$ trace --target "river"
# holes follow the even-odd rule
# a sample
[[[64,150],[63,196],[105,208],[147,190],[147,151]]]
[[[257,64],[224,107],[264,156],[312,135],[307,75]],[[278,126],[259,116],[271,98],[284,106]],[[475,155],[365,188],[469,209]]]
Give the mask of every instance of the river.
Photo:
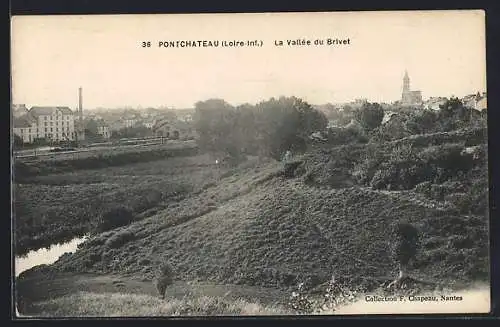
[[[55,262],[62,255],[67,252],[74,252],[77,248],[78,245],[87,239],[87,237],[82,237],[80,238],[76,238],[68,242],[62,244],[58,244],[52,245],[49,249],[43,248],[37,250],[31,251],[25,256],[15,258],[15,276],[18,277],[22,272],[32,268],[33,267],[44,264],[51,264]]]

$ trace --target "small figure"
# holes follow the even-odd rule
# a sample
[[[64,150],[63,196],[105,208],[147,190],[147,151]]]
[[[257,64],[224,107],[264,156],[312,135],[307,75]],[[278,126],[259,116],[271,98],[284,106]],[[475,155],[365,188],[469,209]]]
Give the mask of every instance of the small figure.
[[[392,247],[394,258],[398,263],[399,269],[399,276],[387,286],[390,287],[398,285],[408,278],[408,268],[409,262],[415,258],[418,245],[418,237],[419,239],[418,230],[414,226],[408,223],[399,223],[393,227],[393,236]]]
[[[165,294],[166,290],[169,285],[173,284],[174,271],[170,264],[167,262],[162,262],[158,268],[156,276],[153,282],[159,294],[162,299],[165,299]]]
[[[287,150],[285,153],[283,160],[285,163],[290,161],[292,154],[290,150]]]

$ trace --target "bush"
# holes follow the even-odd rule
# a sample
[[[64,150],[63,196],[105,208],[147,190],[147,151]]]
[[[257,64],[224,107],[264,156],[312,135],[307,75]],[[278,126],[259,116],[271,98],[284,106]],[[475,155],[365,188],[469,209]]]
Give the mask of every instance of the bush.
[[[135,234],[128,230],[124,230],[116,233],[112,235],[111,236],[105,243],[104,246],[108,248],[114,249],[118,248],[131,241],[135,239]]]
[[[105,212],[99,217],[96,229],[98,232],[102,232],[110,230],[119,227],[127,225],[134,220],[134,216],[130,210],[127,207],[117,206],[110,209]]]
[[[387,162],[382,162],[376,169],[370,182],[370,186],[377,189],[385,188],[402,190],[400,189],[411,189],[416,185],[427,180],[435,174],[432,167],[418,157],[415,150],[409,145],[397,145],[392,151],[388,157]]]
[[[338,145],[356,143],[365,143],[369,141],[365,133],[361,130],[353,126],[348,127],[334,127],[328,128],[327,133],[327,137],[328,143],[334,145]]]
[[[399,174],[395,166],[390,164],[386,164],[381,166],[381,168],[375,172],[370,182],[370,186],[375,189],[384,189],[382,188],[392,189],[396,188],[399,180]]]
[[[433,146],[422,150],[419,155],[420,159],[429,165],[443,170],[443,175],[439,176],[442,180],[437,182],[442,182],[456,175],[460,172],[466,172],[472,169],[475,164],[472,154],[463,153],[464,148],[463,144],[451,143],[453,144],[446,144],[437,146]]]
[[[431,192],[431,188],[432,184],[431,181],[425,181],[420,183],[415,186],[415,192],[422,194],[428,197],[430,197]]]
[[[472,204],[471,202],[471,198],[467,193],[461,192],[456,192],[444,195],[444,201],[449,203],[456,207],[460,213],[464,213],[465,214],[469,213]]]

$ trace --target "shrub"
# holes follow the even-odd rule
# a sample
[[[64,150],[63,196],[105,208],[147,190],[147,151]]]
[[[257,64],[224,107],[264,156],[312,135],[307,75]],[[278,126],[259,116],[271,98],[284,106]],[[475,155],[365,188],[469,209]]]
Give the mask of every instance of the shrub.
[[[422,194],[423,194],[429,197],[431,193],[431,188],[432,184],[431,181],[425,181],[420,183],[415,186],[415,192]]]
[[[353,126],[347,127],[334,127],[328,128],[327,133],[327,137],[328,143],[334,145],[338,145],[356,143],[365,143],[369,141],[366,135],[362,130],[357,128]]]
[[[102,232],[110,230],[119,227],[127,225],[134,220],[134,216],[130,210],[126,207],[121,206],[117,206],[110,209],[103,213],[99,218],[96,228],[97,232]]]
[[[461,213],[469,213],[470,210],[472,205],[471,201],[471,197],[466,193],[460,192],[455,192],[450,194],[446,194],[444,197],[444,201],[449,203],[456,207],[459,211]]]
[[[419,157],[429,165],[443,169],[445,174],[442,176],[445,180],[455,175],[460,172],[465,172],[471,170],[474,165],[473,154],[463,153],[464,145],[457,143],[453,143],[451,144],[446,144],[437,146],[433,146],[425,149],[420,152]]]
[[[385,188],[394,189],[397,185],[399,179],[398,172],[395,166],[387,164],[381,166],[381,168],[374,173],[373,177],[370,182],[370,186],[375,189],[381,189]]]
[[[370,186],[377,189],[385,188],[396,189],[410,189],[419,183],[428,180],[434,173],[433,169],[420,159],[417,157],[416,152],[411,145],[397,145],[392,151],[388,157],[387,162],[384,162],[377,167],[370,182]]]
[[[355,302],[360,291],[348,286],[346,282],[342,282],[337,280],[332,276],[331,280],[323,285],[324,289],[321,298],[314,298],[305,291],[304,283],[300,282],[289,298],[288,305],[296,314],[318,314],[335,311],[340,306]]]
[[[388,152],[376,144],[369,144],[366,148],[364,156],[353,168],[352,174],[358,183],[364,185],[369,185],[375,174],[381,165],[389,159],[390,152]]]
[[[129,242],[135,239],[135,234],[128,230],[123,230],[125,231],[120,231],[112,235],[111,236],[104,244],[105,247],[113,249],[119,248],[128,242]]]

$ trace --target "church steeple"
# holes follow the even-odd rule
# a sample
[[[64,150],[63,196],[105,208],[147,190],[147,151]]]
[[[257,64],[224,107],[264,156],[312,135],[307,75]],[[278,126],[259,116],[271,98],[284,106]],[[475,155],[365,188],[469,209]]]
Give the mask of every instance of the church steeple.
[[[409,78],[407,70],[405,70],[405,74],[403,80],[403,93],[406,93],[410,91],[410,78]]]
[[[422,98],[421,91],[411,91],[410,86],[410,79],[407,70],[405,70],[405,73],[403,79],[403,88],[402,92],[401,103],[404,105],[420,105],[422,102]]]

